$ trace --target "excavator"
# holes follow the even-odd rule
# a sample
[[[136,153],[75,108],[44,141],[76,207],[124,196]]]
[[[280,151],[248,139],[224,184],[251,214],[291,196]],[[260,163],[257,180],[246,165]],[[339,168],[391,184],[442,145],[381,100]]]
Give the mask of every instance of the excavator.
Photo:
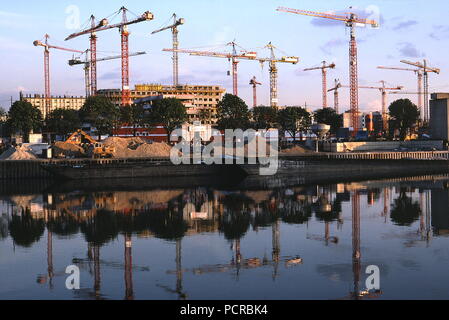
[[[73,133],[65,142],[82,147],[89,156],[96,159],[107,158],[112,158],[114,153],[116,151],[114,147],[109,147],[105,146],[100,142],[98,142],[92,138],[89,134],[80,129]]]

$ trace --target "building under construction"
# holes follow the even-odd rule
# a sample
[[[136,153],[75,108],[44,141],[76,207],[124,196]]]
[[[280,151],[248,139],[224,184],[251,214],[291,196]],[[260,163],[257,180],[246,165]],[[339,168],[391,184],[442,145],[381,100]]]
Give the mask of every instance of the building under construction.
[[[187,111],[189,115],[190,121],[195,121],[199,120],[199,114],[201,110],[206,110],[210,112],[212,124],[216,122],[217,105],[221,101],[226,90],[219,86],[188,85],[180,86],[170,86],[155,84],[139,84],[141,85],[136,85],[134,90],[131,90],[131,100],[134,102],[139,99],[150,97],[162,96],[165,98],[177,98],[183,101],[188,100]],[[120,89],[105,89],[97,91],[97,95],[108,97],[115,105],[122,106],[122,95]]]

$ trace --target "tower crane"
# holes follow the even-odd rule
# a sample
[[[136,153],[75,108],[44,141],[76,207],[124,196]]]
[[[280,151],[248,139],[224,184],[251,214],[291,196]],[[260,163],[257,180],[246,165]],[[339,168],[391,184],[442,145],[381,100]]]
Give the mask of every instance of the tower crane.
[[[328,92],[330,92],[334,91],[334,108],[337,114],[339,113],[339,90],[342,86],[339,80],[340,79],[335,79],[335,84],[334,88],[328,90]]]
[[[189,54],[195,56],[205,56],[210,57],[225,58],[231,61],[232,63],[233,90],[234,95],[238,96],[238,66],[239,60],[257,60],[257,52],[251,52],[243,51],[238,54],[236,47],[238,46],[235,42],[231,42],[226,45],[232,47],[232,52],[230,53],[217,52],[207,51],[202,51],[183,49],[163,49],[163,51],[168,52],[173,52],[184,53]]]
[[[44,37],[44,42],[37,40],[33,42],[34,46],[39,46],[44,47],[44,72],[45,94],[45,113],[44,118],[51,112],[51,100],[50,102],[51,94],[50,71],[50,49],[54,49],[76,53],[85,53],[83,51],[55,46],[48,43],[48,40],[50,37],[47,33]]]
[[[380,25],[375,20],[371,20],[359,18],[355,13],[351,12],[346,15],[341,15],[317,12],[294,9],[282,7],[280,7],[276,10],[283,12],[309,16],[334,20],[345,22],[346,27],[350,28],[350,50],[349,56],[350,78],[350,103],[352,118],[352,125],[354,129],[354,134],[356,134],[358,130],[358,114],[359,108],[358,85],[358,55],[356,35],[356,26],[360,24],[367,25],[371,25],[374,29]]]
[[[121,58],[121,55],[102,58],[95,60],[96,61],[87,60],[87,54],[86,56],[86,60],[82,61],[78,58],[76,58],[69,60],[68,64],[71,66],[78,65],[84,65],[85,75],[85,77],[86,97],[93,95],[96,90],[96,86],[94,89],[92,79],[90,78],[92,66],[98,62],[119,59]],[[146,54],[146,52],[139,52],[135,53],[130,53],[129,56],[131,57],[133,56],[137,56]]]
[[[118,16],[121,12],[122,18],[122,22],[115,24],[92,28],[73,34],[66,38],[66,40],[69,40],[85,34],[88,34],[94,32],[98,32],[116,28],[118,28],[120,32],[121,36],[121,49],[122,71],[122,106],[131,105],[131,97],[129,85],[129,37],[130,33],[128,30],[128,26],[134,24],[152,20],[154,19],[154,15],[149,11],[147,11],[137,18],[132,20],[128,20],[127,15],[128,9],[122,6],[116,14]]]
[[[97,89],[97,69],[96,64],[97,58],[97,36],[95,30],[103,27],[108,25],[108,19],[102,19],[98,24],[94,15],[91,15],[90,20],[90,27],[87,31],[85,30],[71,35],[65,39],[66,41],[87,33],[90,33],[90,61],[92,61],[90,68],[90,78],[91,94],[95,96]]]
[[[417,103],[418,107],[420,110],[422,115],[424,115],[423,110],[423,73],[421,69],[416,69],[397,67],[392,67],[378,66],[378,69],[394,70],[403,71],[409,71],[413,72],[417,75],[418,81],[418,86],[417,84],[418,92],[418,99]]]
[[[256,107],[257,107],[257,87],[258,85],[262,85],[262,83],[258,82],[255,76],[250,80],[250,83],[248,84],[252,85],[253,89],[253,106]]]
[[[382,80],[382,81],[379,82],[383,85],[379,87],[373,86],[360,86],[357,88],[362,89],[373,89],[378,90],[381,92],[382,98],[382,113],[383,127],[385,131],[388,131],[388,122],[387,103],[387,99],[388,91],[397,90],[402,90],[404,86],[390,87],[386,87],[386,82]],[[349,87],[347,86],[342,86],[345,87]]]
[[[265,62],[269,62],[270,82],[270,106],[277,109],[278,103],[278,72],[277,63],[288,63],[296,65],[299,61],[299,58],[294,56],[284,56],[280,58],[276,58],[275,51],[276,47],[270,42],[265,48],[270,50],[271,56],[268,58],[258,58],[259,62],[263,65]]]
[[[323,108],[327,108],[328,107],[327,100],[327,69],[333,69],[337,66],[333,63],[329,64],[328,65],[326,61],[322,61],[322,66],[313,68],[308,68],[303,70],[306,71],[321,70],[322,72],[322,92],[323,104]]]
[[[173,17],[174,23],[166,27],[154,31],[150,34],[155,34],[163,31],[171,29],[173,38],[173,84],[176,88],[179,84],[179,60],[178,53],[176,50],[179,48],[178,33],[179,35],[178,26],[185,24],[185,20],[184,18],[180,18],[178,19],[176,14],[173,14],[172,19]]]
[[[424,92],[424,122],[428,122],[429,120],[429,79],[428,75],[430,71],[439,75],[441,70],[437,68],[429,67],[426,59],[424,59],[422,63],[420,62],[412,62],[405,60],[401,60],[401,63],[411,65],[418,68],[423,72]]]

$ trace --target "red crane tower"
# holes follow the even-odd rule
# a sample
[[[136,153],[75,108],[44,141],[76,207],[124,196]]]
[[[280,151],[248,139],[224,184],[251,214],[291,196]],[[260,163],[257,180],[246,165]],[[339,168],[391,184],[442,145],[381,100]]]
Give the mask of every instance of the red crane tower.
[[[253,106],[256,107],[257,107],[257,87],[258,85],[262,85],[262,83],[258,82],[255,76],[250,80],[250,83],[248,84],[252,85],[253,89]]]
[[[276,10],[284,12],[315,17],[330,19],[345,22],[346,27],[350,28],[350,45],[349,56],[350,78],[350,104],[352,116],[352,125],[354,129],[354,134],[356,134],[358,130],[358,113],[359,109],[358,88],[358,56],[356,34],[355,27],[359,24],[370,25],[373,27],[378,27],[378,21],[358,18],[356,14],[351,12],[346,15],[341,15],[309,11],[280,7]]]
[[[50,49],[54,49],[66,51],[76,53],[84,53],[84,51],[75,50],[51,45],[47,42],[50,37],[47,33],[44,37],[44,42],[37,40],[33,42],[34,46],[40,46],[44,47],[44,71],[45,93],[45,111],[44,118],[51,112],[51,100],[50,102],[51,94],[50,70]]]
[[[230,53],[217,52],[207,51],[202,51],[183,49],[163,49],[164,52],[173,52],[184,53],[189,54],[195,56],[202,56],[222,58],[226,58],[232,62],[233,89],[233,94],[238,96],[238,66],[239,60],[243,59],[248,60],[257,60],[257,53],[253,52],[241,51],[243,52],[238,53],[236,47],[238,46],[235,42],[231,42],[226,45],[232,47],[232,52]]]
[[[337,114],[339,113],[339,90],[342,86],[339,80],[340,79],[335,79],[335,87],[331,89],[328,90],[328,92],[330,92],[334,91],[334,108]]]
[[[323,104],[323,108],[327,108],[328,107],[327,100],[327,91],[328,93],[327,86],[327,69],[333,69],[337,66],[334,63],[328,64],[324,61],[323,60],[322,65],[323,66],[317,67],[304,69],[304,71],[322,70],[322,92]]]
[[[85,34],[93,34],[91,33],[117,28],[120,30],[121,38],[121,49],[122,71],[122,106],[130,105],[131,101],[129,83],[129,35],[128,26],[134,24],[146,21],[153,20],[155,16],[149,11],[147,11],[139,17],[135,19],[129,21],[127,17],[128,8],[123,7],[115,14],[118,15],[121,13],[122,17],[122,21],[116,24],[103,26],[100,27],[98,26],[85,30],[81,32],[70,35],[66,40],[69,40]],[[103,21],[107,19],[103,19]]]
[[[85,30],[81,32],[75,33],[71,35],[65,39],[66,41],[87,33],[90,33],[90,61],[92,61],[90,68],[90,93],[87,95],[96,95],[97,87],[97,69],[96,65],[97,57],[97,36],[95,30],[103,27],[108,25],[108,19],[103,19],[97,24],[95,16],[91,15],[90,20],[90,27],[87,31]]]

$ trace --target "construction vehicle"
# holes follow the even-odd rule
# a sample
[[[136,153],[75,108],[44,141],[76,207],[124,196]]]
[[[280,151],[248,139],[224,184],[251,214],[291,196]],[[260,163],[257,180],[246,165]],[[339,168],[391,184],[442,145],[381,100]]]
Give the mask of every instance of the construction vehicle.
[[[66,141],[67,143],[79,146],[84,149],[87,154],[91,157],[96,159],[103,158],[112,158],[114,153],[116,151],[114,147],[108,147],[101,143],[95,140],[89,135],[81,129],[73,133]]]

